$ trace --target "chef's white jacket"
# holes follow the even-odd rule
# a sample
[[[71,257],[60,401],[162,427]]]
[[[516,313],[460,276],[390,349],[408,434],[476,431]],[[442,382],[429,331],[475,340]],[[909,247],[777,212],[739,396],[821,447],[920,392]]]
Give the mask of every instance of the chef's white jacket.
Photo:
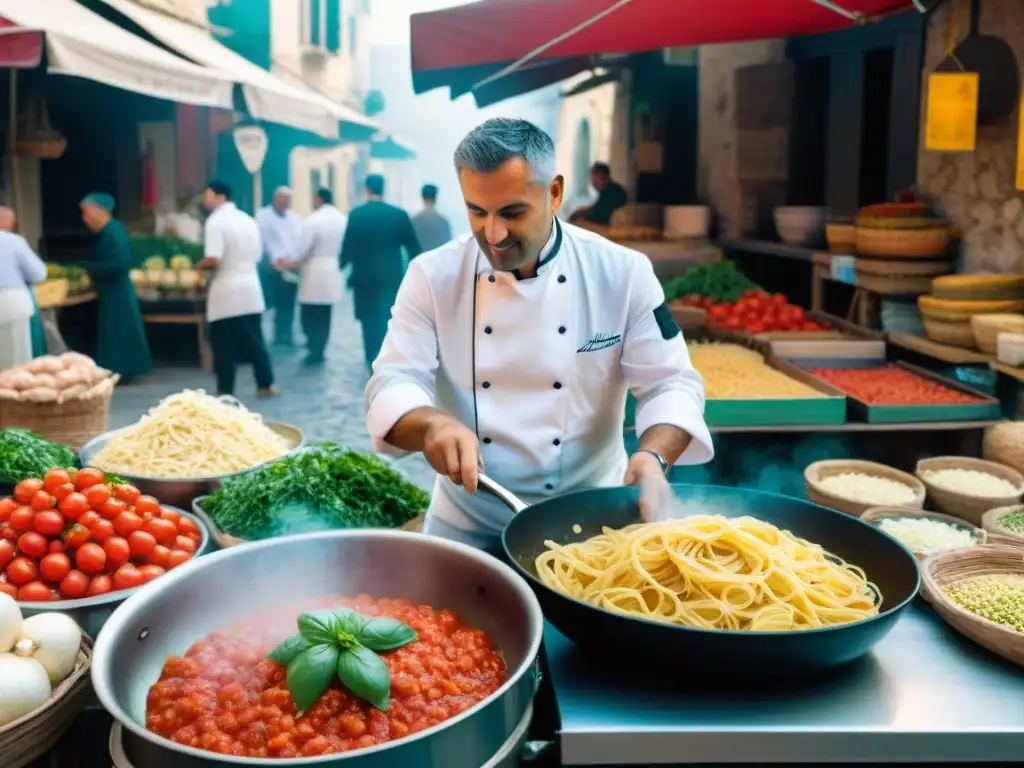
[[[302,262],[298,299],[300,304],[317,305],[333,305],[343,298],[343,284],[340,263],[341,248],[347,224],[347,216],[333,205],[324,204],[308,217],[303,224],[299,258]]]
[[[259,226],[253,218],[230,202],[225,202],[209,215],[204,227],[204,256],[219,260],[208,290],[206,315],[209,322],[265,312],[265,303],[258,268],[262,255],[262,241]]]
[[[677,464],[700,464],[713,458],[713,444],[703,417],[705,385],[691,364],[685,340],[665,304],[664,292],[647,257],[580,228],[557,222],[534,278],[519,281],[513,273],[494,271],[473,237],[464,237],[413,259],[399,291],[386,338],[366,390],[368,428],[378,452],[397,453],[383,440],[400,417],[419,407],[434,406],[453,414],[478,435],[486,473],[530,504],[569,490],[622,484],[627,462],[623,436],[624,411],[628,388],[637,400],[636,429],[639,435],[656,423],[679,426],[694,438]],[[471,495],[445,477],[437,479],[427,519],[437,518],[460,530],[498,535],[513,513],[484,491]]]

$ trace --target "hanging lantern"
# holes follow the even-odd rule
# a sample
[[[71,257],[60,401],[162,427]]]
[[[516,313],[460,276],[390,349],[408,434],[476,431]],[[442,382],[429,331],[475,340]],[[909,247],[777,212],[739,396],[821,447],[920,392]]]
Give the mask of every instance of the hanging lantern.
[[[45,96],[36,93],[31,95],[24,111],[19,120],[17,138],[15,144],[15,153],[20,156],[48,160],[59,159],[64,153],[67,146],[67,139],[52,127],[49,119]]]

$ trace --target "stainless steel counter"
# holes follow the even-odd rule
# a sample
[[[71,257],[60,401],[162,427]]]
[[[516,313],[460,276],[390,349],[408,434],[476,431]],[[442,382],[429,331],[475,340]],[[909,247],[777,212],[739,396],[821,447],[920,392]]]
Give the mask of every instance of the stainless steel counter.
[[[870,656],[820,679],[743,691],[715,689],[713,684],[687,682],[684,671],[654,682],[625,672],[607,673],[579,655],[569,641],[549,625],[545,637],[548,664],[561,718],[561,764],[566,766],[669,765],[689,763],[1018,762],[1024,754],[1024,673],[953,632],[919,599]]]

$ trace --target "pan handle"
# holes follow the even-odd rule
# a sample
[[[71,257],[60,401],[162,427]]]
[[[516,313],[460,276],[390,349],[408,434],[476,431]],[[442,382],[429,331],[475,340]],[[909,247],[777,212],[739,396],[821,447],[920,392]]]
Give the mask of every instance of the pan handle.
[[[478,488],[491,494],[497,498],[504,504],[514,513],[519,513],[529,506],[508,490],[490,478],[486,475],[482,473],[478,475]]]

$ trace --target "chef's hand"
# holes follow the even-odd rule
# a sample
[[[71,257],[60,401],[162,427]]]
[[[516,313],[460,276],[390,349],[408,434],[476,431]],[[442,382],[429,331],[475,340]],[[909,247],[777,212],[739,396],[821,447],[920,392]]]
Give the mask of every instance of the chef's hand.
[[[630,457],[623,484],[638,487],[640,491],[639,509],[641,518],[644,522],[652,522],[663,518],[672,507],[674,495],[659,461],[649,453],[639,452]]]
[[[484,467],[480,456],[478,439],[475,433],[456,419],[444,414],[438,414],[431,422],[424,436],[423,453],[428,462],[435,471],[450,478],[456,485],[463,485],[467,492],[475,493],[477,489],[479,471]]]

